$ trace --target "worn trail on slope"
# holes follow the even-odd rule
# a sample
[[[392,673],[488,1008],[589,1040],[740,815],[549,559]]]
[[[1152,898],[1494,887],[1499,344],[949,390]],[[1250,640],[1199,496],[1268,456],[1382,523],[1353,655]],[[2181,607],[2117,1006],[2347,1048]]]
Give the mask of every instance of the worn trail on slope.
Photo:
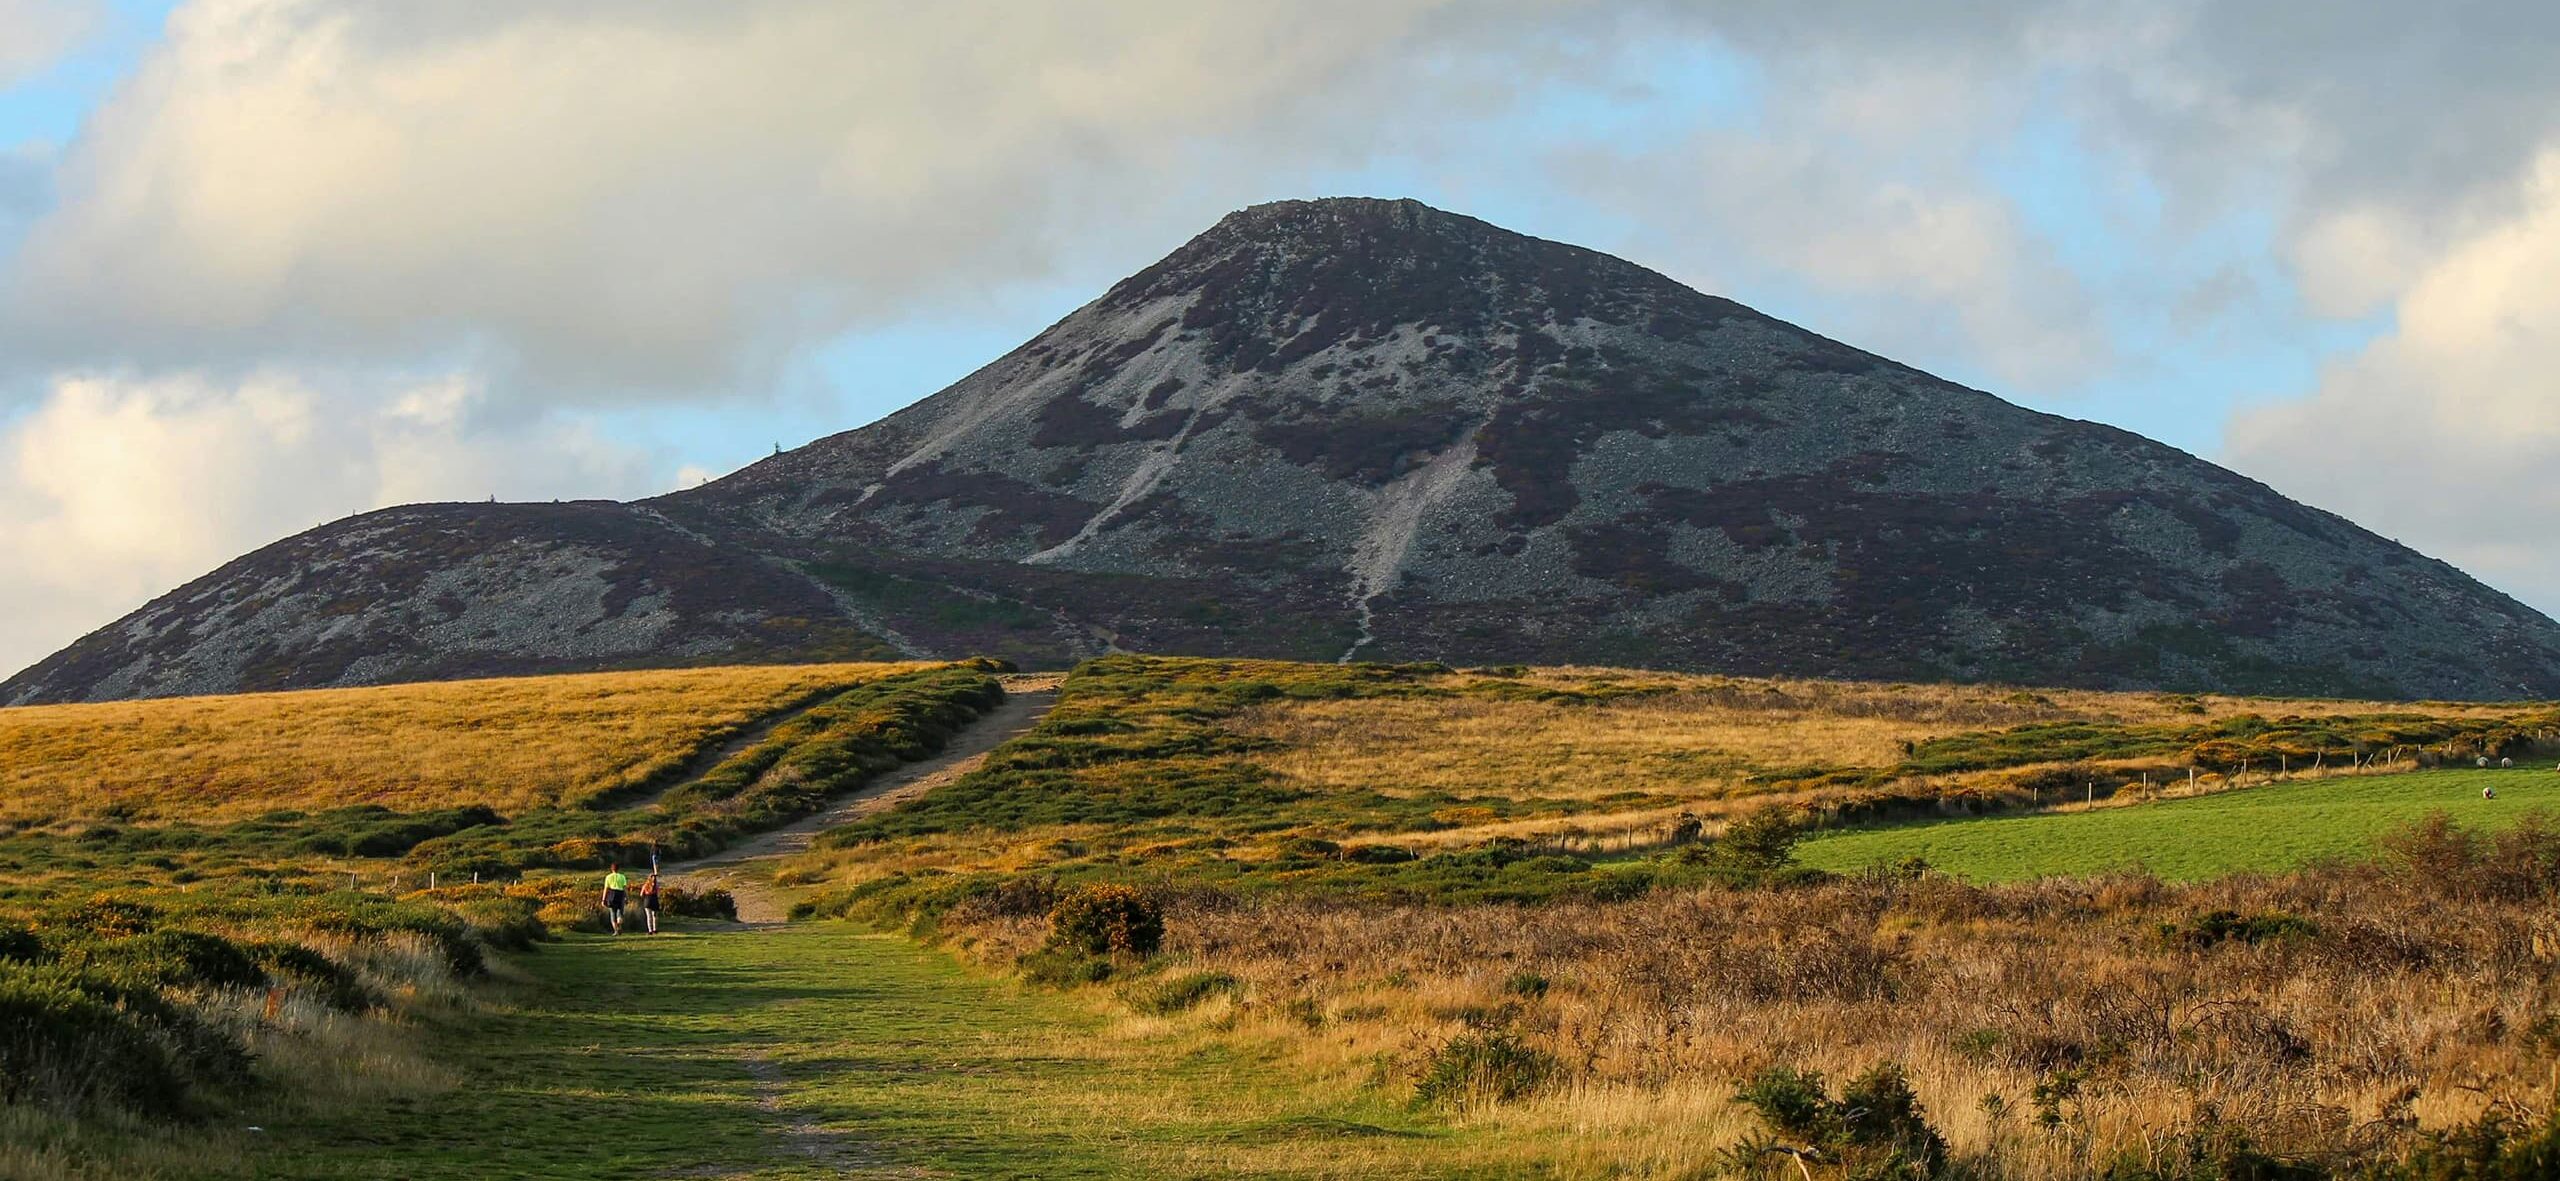
[[[716,887],[729,890],[737,902],[740,922],[758,926],[781,923],[788,915],[788,901],[764,873],[764,863],[806,851],[817,833],[890,808],[955,780],[977,768],[995,747],[1029,730],[1055,704],[1059,676],[1021,675],[1005,677],[1006,697],[998,707],[955,736],[939,755],[890,771],[853,792],[832,801],[824,811],[791,824],[761,833],[725,850],[697,860],[670,864],[661,871],[672,883],[691,889]]]

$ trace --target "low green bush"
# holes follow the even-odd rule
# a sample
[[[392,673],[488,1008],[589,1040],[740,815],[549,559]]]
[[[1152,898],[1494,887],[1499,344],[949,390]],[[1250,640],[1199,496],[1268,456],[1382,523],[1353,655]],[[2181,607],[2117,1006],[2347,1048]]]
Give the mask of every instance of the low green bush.
[[[1099,983],[1109,979],[1117,969],[1108,957],[1085,954],[1072,948],[1052,947],[1026,954],[1017,961],[1017,967],[1026,983],[1041,987],[1062,988]]]
[[[1107,884],[1083,888],[1059,901],[1049,914],[1050,931],[1049,946],[1088,955],[1153,955],[1160,947],[1165,933],[1161,908],[1134,887]]]
[[[1433,1049],[1421,1067],[1413,1098],[1415,1106],[1475,1104],[1512,1101],[1534,1093],[1558,1074],[1558,1063],[1554,1056],[1525,1042],[1515,1033],[1497,1030],[1481,1030],[1459,1035]]]
[[[62,956],[67,962],[77,962],[89,969],[111,973],[158,988],[195,988],[240,989],[264,987],[268,982],[266,973],[248,950],[224,937],[184,929],[164,928],[131,937],[77,945],[74,953]]]
[[[185,1102],[184,1077],[152,1029],[91,989],[80,974],[63,966],[0,965],[0,1102],[29,1104],[71,1116],[110,1107],[145,1116],[166,1117],[179,1114]]]
[[[730,891],[714,887],[697,890],[671,886],[662,886],[662,908],[670,915],[735,921],[737,917],[736,901]]]
[[[1241,995],[1242,983],[1231,974],[1217,971],[1195,971],[1157,982],[1151,987],[1138,990],[1128,999],[1132,1007],[1143,1014],[1165,1016],[1186,1012],[1219,995]]]
[[[353,1013],[371,1009],[379,1002],[353,970],[302,944],[280,941],[266,941],[248,945],[248,949],[265,970],[271,983],[305,991],[337,1010]]]
[[[1777,1065],[1759,1073],[1736,1090],[1735,1101],[1755,1112],[1767,1130],[1725,1151],[1723,1163],[1727,1172],[1754,1177],[1828,1176],[1851,1181],[1891,1178],[1933,1178],[1948,1167],[1947,1144],[1930,1124],[1900,1065],[1885,1062],[1851,1080],[1836,1099],[1827,1092],[1821,1074]]]

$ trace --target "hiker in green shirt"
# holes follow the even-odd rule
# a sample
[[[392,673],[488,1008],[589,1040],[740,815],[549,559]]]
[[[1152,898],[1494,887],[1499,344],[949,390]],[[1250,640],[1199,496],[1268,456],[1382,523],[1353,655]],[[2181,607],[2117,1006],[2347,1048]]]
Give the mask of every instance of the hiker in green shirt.
[[[618,935],[622,929],[628,883],[628,877],[620,870],[618,862],[610,864],[604,883],[601,899],[612,933]]]

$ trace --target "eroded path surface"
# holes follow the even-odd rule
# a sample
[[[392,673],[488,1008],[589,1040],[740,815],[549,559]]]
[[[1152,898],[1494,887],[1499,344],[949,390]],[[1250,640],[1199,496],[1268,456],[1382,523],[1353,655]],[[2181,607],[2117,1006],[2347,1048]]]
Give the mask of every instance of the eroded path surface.
[[[771,862],[807,850],[817,833],[881,811],[931,791],[976,769],[994,748],[1030,729],[1056,702],[1059,674],[1006,676],[1007,697],[999,707],[956,736],[940,755],[888,772],[854,792],[833,800],[825,811],[784,827],[767,831],[710,857],[664,866],[664,877],[688,889],[727,888],[737,900],[739,920],[751,926],[766,927],[785,921],[790,903],[787,894],[772,884]]]

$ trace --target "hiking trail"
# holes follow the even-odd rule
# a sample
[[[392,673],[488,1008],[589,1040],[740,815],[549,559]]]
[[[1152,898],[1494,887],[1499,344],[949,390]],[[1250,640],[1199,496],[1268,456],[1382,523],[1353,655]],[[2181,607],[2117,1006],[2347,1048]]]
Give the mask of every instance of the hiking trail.
[[[664,865],[660,875],[671,884],[690,890],[727,889],[736,900],[738,921],[751,927],[768,928],[786,921],[791,899],[771,881],[766,863],[806,851],[817,833],[876,813],[950,783],[976,769],[994,748],[1029,730],[1054,706],[1063,674],[1013,674],[1002,677],[1006,695],[1001,704],[953,737],[940,754],[890,770],[854,791],[831,801],[824,810],[791,824],[762,832],[707,857]]]

